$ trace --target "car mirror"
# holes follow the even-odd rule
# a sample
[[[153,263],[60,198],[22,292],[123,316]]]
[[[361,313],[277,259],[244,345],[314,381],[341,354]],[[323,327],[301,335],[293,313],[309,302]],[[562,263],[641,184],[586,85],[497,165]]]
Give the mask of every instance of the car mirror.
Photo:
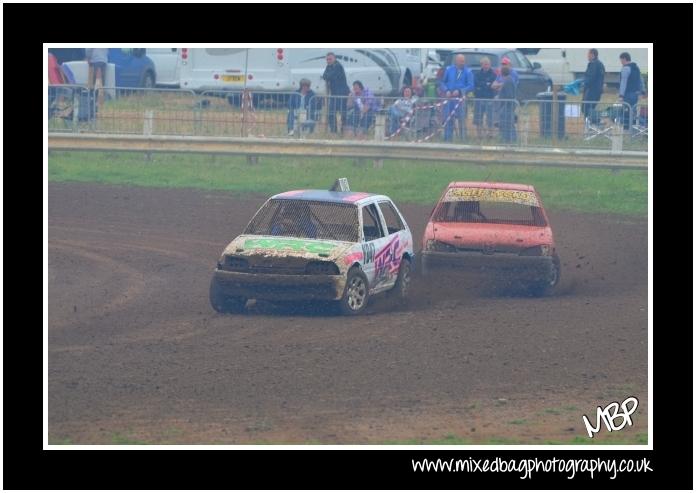
[[[532,64],[533,70],[536,70],[541,69],[542,66],[541,65],[539,62],[535,62]]]

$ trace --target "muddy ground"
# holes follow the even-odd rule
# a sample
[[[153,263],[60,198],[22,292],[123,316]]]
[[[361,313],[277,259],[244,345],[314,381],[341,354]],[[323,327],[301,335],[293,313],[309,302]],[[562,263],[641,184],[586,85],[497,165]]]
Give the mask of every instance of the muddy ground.
[[[484,282],[442,276],[431,280],[415,279],[409,308],[392,307],[387,300],[375,299],[366,316],[347,318],[313,307],[288,308],[257,304],[244,315],[217,315],[208,304],[208,289],[212,268],[225,245],[240,232],[266,197],[197,191],[50,183],[48,211],[48,280],[49,436],[51,443],[340,443],[367,444],[435,441],[448,437],[472,443],[525,443],[566,442],[587,435],[581,417],[604,405],[635,395],[641,401],[632,426],[612,433],[603,429],[597,439],[635,443],[647,435],[648,287],[648,221],[623,217],[549,211],[562,263],[561,285],[554,296],[538,299]],[[417,249],[431,206],[399,204],[413,231]]]

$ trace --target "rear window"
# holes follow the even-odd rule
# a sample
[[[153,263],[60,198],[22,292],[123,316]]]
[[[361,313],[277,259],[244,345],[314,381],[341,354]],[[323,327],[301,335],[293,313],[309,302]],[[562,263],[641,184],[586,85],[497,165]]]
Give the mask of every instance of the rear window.
[[[433,220],[439,222],[481,223],[522,225],[543,227],[547,224],[535,193],[528,191],[480,188],[450,188],[432,216]]]
[[[359,231],[357,209],[356,205],[302,200],[272,199],[265,204],[257,213],[244,231],[244,234],[332,240],[355,242],[359,241]]]

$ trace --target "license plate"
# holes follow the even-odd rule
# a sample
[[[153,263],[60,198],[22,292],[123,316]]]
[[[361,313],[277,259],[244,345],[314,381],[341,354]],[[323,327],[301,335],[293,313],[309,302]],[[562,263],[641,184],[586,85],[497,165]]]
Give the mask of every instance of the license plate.
[[[242,75],[223,75],[221,79],[225,82],[243,82],[244,80],[244,76]]]

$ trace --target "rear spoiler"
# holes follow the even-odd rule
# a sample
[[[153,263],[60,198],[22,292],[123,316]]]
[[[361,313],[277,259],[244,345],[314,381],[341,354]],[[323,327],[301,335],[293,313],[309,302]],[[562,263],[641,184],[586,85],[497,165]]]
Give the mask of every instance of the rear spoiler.
[[[347,178],[338,178],[334,183],[330,190],[331,191],[349,192],[350,190]]]

